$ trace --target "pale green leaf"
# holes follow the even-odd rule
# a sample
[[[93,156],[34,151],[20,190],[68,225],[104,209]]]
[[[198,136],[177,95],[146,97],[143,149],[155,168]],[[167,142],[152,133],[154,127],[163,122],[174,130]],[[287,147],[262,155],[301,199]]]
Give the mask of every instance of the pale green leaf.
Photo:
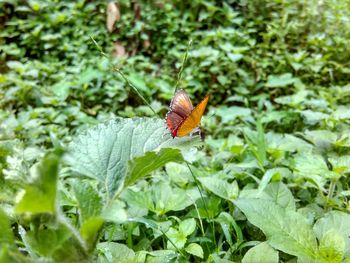
[[[293,84],[295,81],[295,77],[294,79],[291,73],[284,73],[286,74],[278,75],[270,75],[266,84],[266,87],[274,88],[277,87],[284,87]]]
[[[174,228],[170,227],[168,231],[166,233],[167,238],[169,239],[167,242],[167,248],[170,249],[182,249],[187,241],[186,235],[179,231]],[[173,246],[175,245],[176,247]]]
[[[227,181],[213,176],[208,176],[210,177],[199,177],[198,179],[204,186],[204,187],[208,189],[216,195],[227,200],[235,200],[237,197],[239,192],[238,185],[236,181],[231,182],[233,183],[228,183]]]
[[[319,250],[319,255],[318,262],[327,263],[331,261],[333,263],[341,263],[344,255],[345,243],[344,239],[341,235],[338,230],[332,229],[325,233],[320,241]]]
[[[265,234],[271,246],[284,252],[302,258],[315,259],[317,254],[317,245],[316,238],[311,227],[302,215],[292,210],[286,209],[275,203],[269,200],[251,199],[240,199],[235,201],[235,203],[243,212],[251,223],[261,229]]]
[[[90,217],[85,221],[80,230],[80,233],[83,239],[84,239],[87,246],[88,250],[93,250],[95,247],[96,242],[98,241],[99,233],[100,230],[104,222],[103,218],[97,217]]]
[[[319,155],[309,153],[311,154],[303,154],[296,156],[294,160],[294,164],[295,174],[303,178],[311,181],[315,184],[322,189],[328,178],[333,177],[334,173],[329,170],[327,165],[323,157]]]
[[[345,241],[345,254],[350,253],[350,216],[349,214],[338,211],[332,211],[328,213],[322,218],[317,221],[314,226],[314,231],[316,234],[318,239],[320,240],[324,239],[324,236],[331,230],[336,230],[338,234],[342,236],[344,241]]]
[[[276,182],[269,184],[266,188],[264,192],[271,198],[271,200],[283,207],[290,210],[295,211],[295,201],[293,196],[291,192],[287,186],[281,182]]]
[[[189,253],[190,254],[191,254],[200,258],[203,258],[204,254],[202,247],[199,244],[193,243],[189,244],[185,249],[185,251]]]
[[[113,242],[100,242],[97,246],[97,250],[99,251],[99,255],[97,261],[99,263],[108,263],[112,262],[125,263],[134,262],[135,253],[132,249],[128,248],[125,244],[121,244]]]
[[[14,244],[14,237],[13,233],[11,229],[11,224],[9,219],[5,212],[0,208],[0,246],[4,244],[4,243],[9,244]]]
[[[271,247],[267,242],[262,242],[260,244],[249,249],[242,259],[242,263],[278,263],[279,259],[278,252]]]
[[[192,145],[198,144],[200,137],[185,137],[173,139],[166,128],[163,120],[152,118],[142,118],[128,119],[116,118],[116,119],[96,126],[96,127],[89,129],[84,133],[76,137],[70,145],[70,153],[67,158],[68,163],[71,165],[72,169],[78,173],[99,180],[110,198],[122,189],[123,182],[127,172],[128,161],[144,155],[147,151],[157,151],[163,148],[174,148],[179,147],[183,149]]]
[[[194,231],[196,227],[196,223],[195,219],[191,218],[183,221],[179,224],[179,231],[187,237],[187,236],[191,235]]]
[[[75,196],[78,202],[78,205],[80,217],[79,217],[81,224],[91,217],[99,216],[101,212],[102,208],[102,199],[99,195],[97,191],[87,182],[86,181],[76,180],[73,185],[73,189],[75,194]]]
[[[56,188],[58,172],[59,161],[60,159],[59,154],[52,153],[48,153],[39,164],[36,168],[37,176],[36,181],[32,184],[27,186],[23,195],[20,199],[15,208],[15,212],[20,213],[28,212],[31,213],[54,213],[56,209]]]
[[[125,179],[125,186],[131,185],[142,178],[169,162],[182,162],[184,161],[180,151],[181,150],[168,148],[162,148],[158,153],[152,152],[148,152],[143,156],[135,158],[129,161],[128,171],[127,175]]]
[[[127,213],[125,209],[125,204],[121,201],[114,199],[113,198],[103,210],[101,216],[104,220],[111,222],[113,222],[119,224],[126,222],[128,218]]]

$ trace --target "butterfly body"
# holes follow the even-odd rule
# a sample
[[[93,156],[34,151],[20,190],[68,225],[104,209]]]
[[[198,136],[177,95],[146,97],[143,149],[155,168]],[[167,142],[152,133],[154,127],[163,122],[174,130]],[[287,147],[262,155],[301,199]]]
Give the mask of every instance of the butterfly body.
[[[179,90],[175,95],[170,104],[170,111],[166,115],[166,121],[167,127],[170,131],[173,138],[176,137],[182,137],[187,135],[196,128],[197,128],[201,120],[203,114],[207,105],[209,98],[209,94],[194,108],[189,97],[187,93],[183,90]]]

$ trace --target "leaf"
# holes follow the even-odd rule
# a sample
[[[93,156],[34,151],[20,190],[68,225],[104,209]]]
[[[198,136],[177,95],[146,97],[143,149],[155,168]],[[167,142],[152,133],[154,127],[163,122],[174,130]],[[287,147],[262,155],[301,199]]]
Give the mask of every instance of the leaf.
[[[229,213],[225,212],[221,212],[220,215],[214,220],[220,224],[226,239],[230,245],[231,247],[233,244],[231,236],[232,234],[231,226],[232,226],[235,232],[236,238],[236,244],[237,246],[241,244],[243,241],[243,236],[242,231],[234,219]]]
[[[0,234],[1,232],[0,239],[0,246],[4,244],[9,244],[13,245],[14,243],[14,237],[13,233],[11,229],[11,224],[9,219],[5,212],[0,208]]]
[[[205,187],[218,196],[224,199],[229,200],[231,201],[236,199],[239,191],[237,182],[233,181],[232,183],[228,183],[227,181],[211,176],[213,177],[198,177],[198,179]]]
[[[187,241],[186,235],[185,235],[180,231],[179,231],[172,227],[170,227],[168,231],[166,233],[167,238],[169,239],[167,242],[167,248],[170,249],[182,249]]]
[[[169,162],[171,163],[167,163],[165,167],[166,168],[166,172],[170,179],[175,183],[180,186],[184,186],[189,182],[193,181],[193,179],[191,173],[189,169],[186,165],[180,164],[173,162]]]
[[[126,245],[113,242],[102,242],[97,245],[97,250],[99,251],[98,256],[98,258],[97,262],[102,263],[118,262],[123,263],[128,263],[133,261],[135,256],[135,252],[131,249],[126,246]]]
[[[100,229],[101,229],[104,222],[104,220],[100,217],[90,217],[89,219],[85,221],[80,230],[80,233],[83,238],[84,239],[89,251],[95,250],[94,249],[97,241],[98,241],[99,233]]]
[[[339,235],[343,237],[343,239],[345,242],[345,254],[350,253],[350,215],[339,211],[331,211],[317,221],[314,226],[314,232],[315,232],[318,239],[320,240],[324,239],[324,236],[327,235],[328,231],[332,230],[336,230],[336,231]]]
[[[108,204],[104,209],[101,216],[104,220],[111,222],[113,222],[119,224],[126,222],[128,218],[127,213],[125,209],[125,205],[124,202],[117,200],[113,199],[113,200],[108,203]]]
[[[235,106],[229,107],[224,106],[216,109],[216,115],[220,117],[221,119],[221,123],[225,124],[235,120],[236,118],[241,117],[247,117],[252,115],[251,110],[248,108],[239,107]]]
[[[36,231],[35,230],[31,230],[27,232],[22,231],[20,232],[25,232],[21,234],[24,243],[28,251],[34,253],[34,252],[42,256],[55,258],[62,255],[61,250],[66,250],[69,248],[64,245],[68,245],[70,250],[74,250],[73,243],[69,242],[72,236],[72,232],[63,225],[59,225],[54,228],[50,227],[44,229],[40,229]]]
[[[114,30],[114,26],[115,22],[120,20],[120,12],[118,6],[113,2],[109,2],[107,6],[107,14],[106,25],[109,32],[111,32]]]
[[[242,259],[242,263],[278,263],[279,259],[278,252],[271,247],[267,242],[262,242],[260,244],[249,249]]]
[[[317,262],[322,262],[327,263],[331,261],[333,263],[341,263],[344,255],[345,243],[344,239],[341,235],[338,230],[334,229],[331,229],[325,233],[320,241],[319,250],[319,261]]]
[[[200,258],[203,258],[204,257],[204,253],[202,248],[199,244],[193,243],[189,244],[185,249],[185,251],[189,253],[190,254],[191,254]]]
[[[294,79],[291,73],[284,73],[286,74],[278,75],[272,75],[268,76],[268,78],[267,82],[265,86],[271,88],[280,87],[284,87],[293,84],[295,81],[295,77]]]
[[[303,178],[311,180],[315,184],[322,189],[325,183],[327,178],[333,177],[335,173],[331,172],[322,156],[315,154],[302,154],[297,156],[294,160],[294,164],[295,174]]]
[[[265,234],[271,246],[284,252],[298,257],[313,260],[317,257],[317,245],[316,238],[310,226],[302,215],[294,211],[288,210],[269,200],[251,199],[239,199],[234,202],[247,217],[250,223],[260,228]]]
[[[99,216],[101,212],[102,208],[102,199],[97,192],[88,182],[80,180],[78,182],[78,180],[74,182],[73,187],[74,192],[77,200],[80,213],[80,223],[82,224],[91,217]]]
[[[129,161],[128,172],[125,181],[125,187],[133,184],[142,178],[169,162],[183,162],[184,160],[181,154],[180,150],[176,149],[166,148],[162,148],[158,153],[152,152],[147,152],[144,156],[135,158]]]
[[[60,158],[60,154],[52,153],[48,153],[43,159],[38,166],[36,170],[37,176],[37,180],[32,184],[27,186],[25,190],[24,194],[20,199],[15,208],[15,213],[23,213],[27,212],[32,213],[54,213],[56,209],[56,188],[59,162]]]
[[[199,142],[199,137],[185,137],[172,139],[171,134],[165,129],[164,121],[160,119],[144,118],[127,119],[117,118],[116,119],[87,130],[86,132],[76,137],[69,146],[70,152],[66,159],[72,168],[76,172],[98,180],[104,188],[110,198],[111,198],[122,189],[123,182],[127,172],[128,165],[128,161],[143,155],[149,151],[157,151],[163,148],[177,148],[179,147],[184,149]]]
[[[259,184],[258,190],[259,188],[259,193],[260,193],[264,190],[272,178],[272,177],[277,176],[278,176],[281,178],[286,174],[290,174],[290,172],[287,168],[279,167],[275,167],[277,168],[273,168],[266,171]]]
[[[274,182],[276,183],[272,183],[267,186],[264,192],[271,198],[271,200],[278,204],[284,208],[294,211],[296,210],[295,202],[294,198],[291,192],[287,186],[281,182]]]
[[[162,215],[170,211],[178,211],[182,210],[191,205],[199,198],[198,190],[191,191],[187,190],[187,191],[180,188],[172,188],[169,183],[161,182],[153,184],[151,189],[148,189],[142,192],[142,191],[137,192],[132,190],[133,189],[128,189],[122,194],[122,198],[129,204],[148,209],[153,212]]]
[[[191,218],[183,221],[179,224],[179,231],[185,235],[186,237],[192,234],[194,231],[196,227],[196,223],[195,219]]]

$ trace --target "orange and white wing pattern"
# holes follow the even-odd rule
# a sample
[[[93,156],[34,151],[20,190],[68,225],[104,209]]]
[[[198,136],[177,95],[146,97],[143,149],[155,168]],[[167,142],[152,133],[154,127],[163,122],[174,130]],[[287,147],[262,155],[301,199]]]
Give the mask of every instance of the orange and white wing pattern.
[[[182,122],[181,122],[176,131],[176,136],[181,137],[185,136],[191,132],[194,128],[198,127],[205,110],[208,103],[209,97],[209,95],[207,95],[192,111],[190,115]]]
[[[176,113],[182,117],[185,118],[190,115],[193,109],[193,106],[189,97],[187,93],[183,90],[179,90],[174,96],[170,104],[170,110]]]

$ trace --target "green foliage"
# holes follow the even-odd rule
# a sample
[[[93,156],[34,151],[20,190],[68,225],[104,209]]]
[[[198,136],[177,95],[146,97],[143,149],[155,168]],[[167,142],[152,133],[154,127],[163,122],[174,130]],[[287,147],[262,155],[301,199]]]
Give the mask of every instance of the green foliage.
[[[350,50],[349,1],[322,0],[275,0],[121,1],[115,6],[120,13],[110,31],[106,27],[106,17],[114,1],[2,0],[0,7],[0,262],[297,262],[350,262],[349,178],[350,170],[350,106],[349,66]],[[201,123],[203,142],[196,135],[173,139],[159,116],[164,116],[176,87],[187,90],[195,106],[205,94],[211,93],[208,109]]]

